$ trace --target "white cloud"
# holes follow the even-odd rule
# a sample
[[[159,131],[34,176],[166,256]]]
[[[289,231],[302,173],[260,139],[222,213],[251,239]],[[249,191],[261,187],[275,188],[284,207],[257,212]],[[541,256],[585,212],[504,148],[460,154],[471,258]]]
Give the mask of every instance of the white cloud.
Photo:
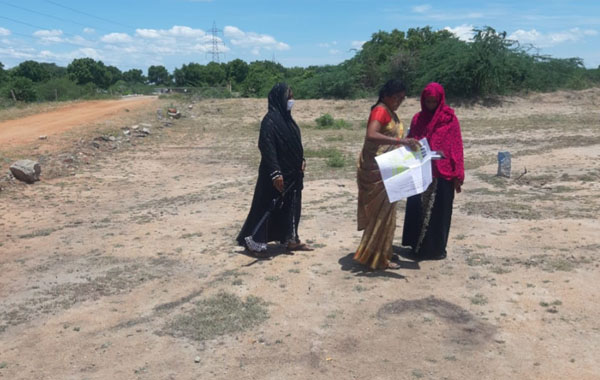
[[[11,31],[7,29],[0,27],[0,36],[7,36],[11,35]]]
[[[17,48],[8,46],[10,47],[0,48],[0,56],[7,57],[19,60],[27,60],[36,58],[35,50],[28,48]]]
[[[104,35],[101,39],[102,42],[109,43],[125,43],[132,42],[132,39],[128,34],[124,33],[109,33],[111,34]]]
[[[160,38],[162,34],[158,31],[153,29],[136,29],[136,36],[138,36],[144,38],[150,38],[148,39],[155,38]]]
[[[340,50],[335,49],[331,49],[330,51],[329,49],[329,53],[333,55],[336,55],[340,53]]]
[[[318,43],[317,46],[323,48],[329,48],[333,46],[335,46],[339,43],[336,41],[331,41],[333,42]]]
[[[97,50],[93,48],[83,48],[76,50],[75,56],[82,56],[95,59],[97,60],[102,58],[102,53]]]
[[[424,5],[419,6],[415,6],[412,8],[413,12],[420,13],[424,13],[432,9],[431,5],[427,4]]]
[[[444,30],[446,30],[452,33],[461,40],[466,41],[471,41],[474,35],[473,28],[475,27],[472,25],[463,24],[454,28],[449,27],[445,27]]]
[[[33,35],[37,37],[51,37],[60,36],[64,33],[60,30],[40,30],[33,33]]]
[[[262,49],[267,50],[289,50],[290,46],[287,44],[282,42],[278,42],[275,38],[269,35],[250,32],[245,32],[234,26],[226,26],[224,29],[224,36],[230,39],[232,45],[250,49],[253,54],[258,55]]]
[[[419,6],[413,7],[413,11],[417,15],[407,16],[411,19],[418,20],[421,22],[426,22],[435,21],[439,22],[462,21],[470,19],[480,19],[485,17],[484,13],[478,12],[472,12],[456,10],[452,12],[446,12],[427,6]]]
[[[362,47],[366,41],[352,41],[351,44],[352,48],[359,50],[363,48]]]
[[[136,29],[136,35],[143,38],[156,39],[156,38],[175,37],[202,38],[208,35],[204,30],[199,29],[195,29],[185,26],[173,26],[170,30],[158,29],[160,30],[152,29]]]
[[[62,37],[63,33],[61,30],[40,30],[33,33],[34,36],[39,38],[42,43],[59,43],[64,41]]]
[[[509,39],[517,40],[522,44],[531,44],[541,48],[546,47],[550,47],[569,42],[578,42],[589,36],[596,36],[598,32],[590,29],[586,30],[582,30],[579,28],[573,28],[566,31],[551,33],[542,33],[536,30],[537,29],[525,30],[519,29],[508,36]]]
[[[87,27],[83,29],[83,32],[87,34],[91,34],[95,33],[95,29]]]
[[[72,45],[91,46],[93,45],[93,42],[84,38],[80,36],[75,36],[66,40]]]

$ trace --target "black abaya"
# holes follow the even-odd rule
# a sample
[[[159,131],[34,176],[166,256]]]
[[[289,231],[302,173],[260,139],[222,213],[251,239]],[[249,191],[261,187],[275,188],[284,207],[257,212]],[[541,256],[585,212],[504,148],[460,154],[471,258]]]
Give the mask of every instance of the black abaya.
[[[269,218],[251,239],[256,242],[262,244],[272,241],[277,241],[282,243],[293,242],[298,242],[298,225],[301,213],[301,192],[303,188],[303,150],[300,131],[287,108],[289,89],[287,85],[281,83],[274,86],[268,96],[268,112],[262,120],[258,144],[261,155],[257,181],[249,214],[236,240],[240,246],[247,246],[247,237],[252,235],[254,229],[272,204],[272,199],[279,197],[279,192],[273,187],[273,180],[279,175],[283,176],[285,189],[292,186],[286,193],[281,207],[272,211]]]

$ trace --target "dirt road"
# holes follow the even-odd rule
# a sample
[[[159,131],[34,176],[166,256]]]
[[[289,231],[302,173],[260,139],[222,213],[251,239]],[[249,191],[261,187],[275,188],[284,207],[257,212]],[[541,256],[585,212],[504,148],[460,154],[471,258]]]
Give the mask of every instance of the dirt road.
[[[72,129],[82,127],[98,121],[104,121],[129,110],[147,105],[158,98],[154,96],[141,96],[137,97],[128,97],[117,100],[104,100],[80,102],[51,111],[19,119],[0,122],[0,146],[12,146],[34,142],[42,135],[49,136],[60,134]]]
[[[297,101],[293,112],[302,129],[307,163],[300,235],[318,249],[289,255],[273,244],[271,260],[254,260],[233,243],[249,209],[259,160],[257,146],[258,122],[267,109],[265,99],[203,100],[192,105],[178,104],[184,116],[168,125],[156,119],[155,109],[139,109],[130,123],[152,123],[150,137],[126,137],[119,129],[115,141],[87,140],[66,154],[69,175],[47,179],[30,186],[13,182],[0,193],[0,380],[109,379],[176,380],[201,379],[598,379],[600,368],[600,266],[600,197],[600,136],[597,122],[600,112],[589,103],[600,96],[600,90],[506,99],[502,107],[456,107],[463,131],[467,172],[463,192],[456,196],[447,260],[415,262],[402,256],[401,237],[404,202],[400,202],[395,243],[401,270],[372,272],[351,260],[361,235],[356,229],[355,158],[363,142],[365,118],[372,101]],[[508,149],[513,155],[513,179],[496,178],[496,153]],[[348,129],[316,129],[313,120],[326,112],[351,124]],[[405,123],[418,108],[417,99],[408,99],[399,111]],[[341,168],[328,165],[327,153],[340,151],[346,162]],[[170,100],[158,100],[165,107]]]

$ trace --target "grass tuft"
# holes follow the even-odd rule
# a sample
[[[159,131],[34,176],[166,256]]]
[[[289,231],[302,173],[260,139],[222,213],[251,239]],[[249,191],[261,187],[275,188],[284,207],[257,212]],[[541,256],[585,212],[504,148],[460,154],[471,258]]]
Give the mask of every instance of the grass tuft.
[[[208,299],[195,303],[196,307],[185,314],[175,318],[167,327],[168,333],[174,336],[187,338],[198,341],[208,340],[219,336],[241,332],[260,324],[270,317],[264,301],[260,297],[248,296],[245,301],[233,294],[221,292]]]

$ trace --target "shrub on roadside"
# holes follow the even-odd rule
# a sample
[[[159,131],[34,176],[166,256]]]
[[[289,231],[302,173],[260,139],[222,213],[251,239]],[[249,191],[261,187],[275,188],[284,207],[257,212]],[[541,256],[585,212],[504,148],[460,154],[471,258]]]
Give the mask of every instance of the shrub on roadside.
[[[17,77],[12,80],[6,88],[5,92],[7,93],[5,95],[8,99],[12,98],[11,89],[14,95],[18,101],[34,101],[37,99],[37,95],[33,81],[27,78],[21,77]]]

